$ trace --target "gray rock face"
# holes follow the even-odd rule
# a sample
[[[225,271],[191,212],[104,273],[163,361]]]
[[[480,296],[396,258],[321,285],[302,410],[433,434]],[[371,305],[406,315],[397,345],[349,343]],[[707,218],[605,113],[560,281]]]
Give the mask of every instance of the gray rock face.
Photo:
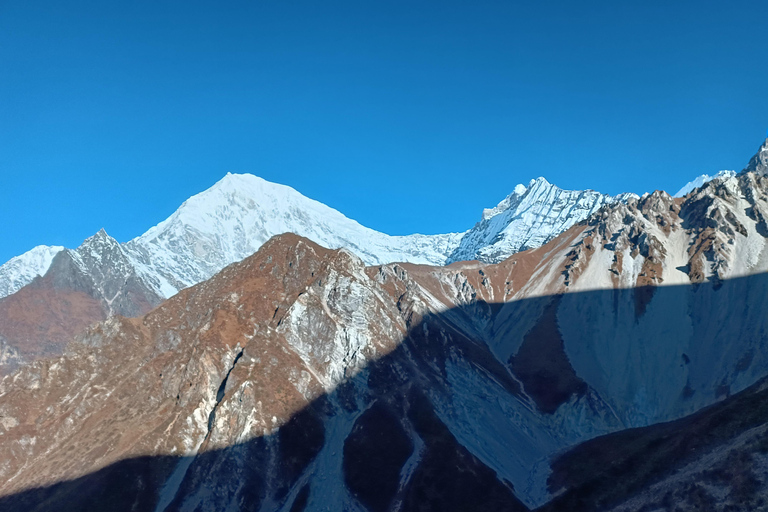
[[[103,320],[112,315],[139,316],[147,312],[163,300],[137,273],[120,245],[102,230],[87,240],[76,250],[63,250],[57,253],[44,276],[38,277],[29,284],[10,296],[0,299],[0,335],[17,356],[16,362],[60,355],[65,345],[90,324]]]
[[[131,317],[141,315],[160,303],[164,298],[157,294],[138,273],[133,263],[120,244],[102,229],[97,234],[83,242],[79,249],[62,251],[54,258],[49,273],[54,287],[81,291],[102,302],[108,315],[117,314]]]
[[[392,264],[369,267],[348,249],[329,250],[291,233],[271,238],[254,255],[175,295],[141,318],[112,317],[91,327],[69,344],[63,356],[26,365],[0,381],[0,509],[38,511],[57,503],[84,510],[344,510],[367,511],[458,510],[523,510],[543,505],[563,490],[548,483],[552,457],[580,443],[613,432],[680,419],[740,392],[768,374],[768,319],[763,302],[768,290],[768,177],[750,172],[710,182],[678,200],[661,191],[607,204],[542,247],[519,253],[497,264],[466,262],[444,267]],[[56,292],[52,305],[80,298],[101,313],[124,296],[134,274],[119,245],[101,233],[78,250],[61,254],[45,277],[0,302],[0,311],[18,311],[40,299],[30,289]],[[511,201],[487,215],[490,220],[512,207]],[[15,296],[27,301],[2,309]]]

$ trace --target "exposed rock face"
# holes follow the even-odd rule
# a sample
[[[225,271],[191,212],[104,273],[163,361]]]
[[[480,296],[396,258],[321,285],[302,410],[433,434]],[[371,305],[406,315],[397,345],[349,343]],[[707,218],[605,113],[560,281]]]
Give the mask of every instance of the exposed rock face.
[[[125,244],[119,244],[102,230],[73,251],[55,247],[40,247],[0,267],[0,297],[16,291],[50,268],[50,277],[5,304],[0,298],[0,332],[27,360],[58,355],[66,342],[85,327],[112,314],[139,316],[179,290],[207,279],[227,265],[252,254],[270,237],[283,232],[294,232],[330,248],[345,247],[361,257],[367,265],[398,261],[442,265],[448,260],[480,258],[489,261],[498,261],[521,249],[538,246],[584,218],[603,204],[614,199],[592,191],[564,191],[539,178],[526,188],[521,186],[495,208],[484,213],[484,221],[467,234],[389,236],[366,228],[328,207],[303,196],[291,188],[267,182],[254,176],[230,174],[208,190],[189,199],[169,218],[143,235]],[[48,318],[36,324],[43,311],[49,311]]]
[[[726,179],[735,176],[737,172],[730,170],[722,170],[712,176],[705,174],[699,176],[685,185],[675,193],[673,197],[684,197],[694,190],[715,179]]]
[[[756,154],[754,155],[745,168],[743,172],[753,172],[765,176],[768,172],[768,137],[766,139]]]
[[[421,495],[432,496],[445,483],[476,488],[477,496],[461,492],[455,501],[448,495],[427,500],[435,506],[444,501],[445,510],[466,510],[466,499],[500,509],[524,510],[513,493],[476,455],[460,444],[435,410],[427,391],[445,385],[434,360],[410,357],[401,346],[413,308],[398,309],[398,302],[368,273],[359,258],[345,251],[330,251],[288,234],[265,245],[255,256],[227,268],[214,279],[180,293],[140,320],[114,318],[89,330],[60,360],[35,362],[0,383],[0,413],[8,425],[3,431],[3,494],[82,474],[128,458],[149,455],[185,455],[189,458],[162,457],[142,474],[122,473],[119,485],[106,473],[104,484],[121,495],[143,488],[124,505],[127,509],[137,501],[164,509],[221,509],[231,505],[288,509],[303,500],[307,507],[339,510],[365,505],[381,511],[402,503],[406,510],[423,510]],[[418,337],[431,344],[435,355],[445,360],[449,343],[457,358],[467,350],[482,354],[473,373],[493,375],[514,390],[517,386],[485,348],[436,319],[435,333],[442,332],[441,339],[424,338],[428,323],[420,323]],[[355,471],[372,467],[377,444],[367,437],[368,424],[386,417],[393,428],[385,433],[398,447],[384,470],[388,484],[374,490],[355,480]],[[40,493],[36,496],[103,506],[88,479]],[[29,494],[2,505],[6,510],[31,498]],[[222,476],[216,485],[210,479],[214,473]]]
[[[348,250],[328,250],[292,234],[273,238],[253,256],[230,266],[210,280],[183,291],[139,320],[115,317],[86,331],[61,358],[32,363],[0,381],[0,415],[3,419],[0,476],[3,509],[30,509],[64,501],[98,509],[109,496],[125,496],[124,507],[157,510],[220,510],[225,508],[271,510],[524,510],[550,501],[548,457],[601,434],[677,419],[748,387],[768,373],[768,320],[761,305],[768,288],[762,222],[768,196],[768,179],[750,173],[707,186],[679,201],[661,192],[609,205],[540,248],[520,253],[496,265],[468,262],[442,267],[396,264],[368,267]]]
[[[229,174],[211,188],[190,198],[170,217],[137,238],[123,245],[123,252],[135,270],[157,295],[168,298],[180,290],[209,278],[225,266],[249,256],[272,236],[286,232],[293,232],[330,248],[347,248],[362,258],[366,264],[381,264],[395,261],[437,265],[465,259],[478,259],[497,262],[520,250],[537,247],[584,218],[605,203],[631,195],[614,198],[592,191],[564,191],[539,178],[526,187],[519,185],[514,192],[494,208],[484,212],[482,221],[469,232],[427,235],[390,236],[364,227],[333,209],[303,196],[289,187],[268,182],[252,175]],[[35,275],[45,273],[56,248],[37,248],[0,268],[0,297],[10,294],[31,281]],[[47,261],[33,256],[44,249],[52,255]]]
[[[723,510],[748,512],[768,510],[768,383],[764,380],[738,394],[690,416],[673,422],[620,432],[591,440],[557,457],[553,464],[553,472],[549,479],[550,488],[558,497],[542,508],[542,512],[607,510],[626,512],[641,510]]]

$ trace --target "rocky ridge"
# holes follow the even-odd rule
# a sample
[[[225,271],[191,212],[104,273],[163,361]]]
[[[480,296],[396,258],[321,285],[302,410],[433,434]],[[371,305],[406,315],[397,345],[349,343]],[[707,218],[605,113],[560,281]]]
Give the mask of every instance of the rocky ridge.
[[[600,205],[614,199],[593,191],[579,192],[562,190],[539,178],[526,187],[521,186],[495,208],[484,213],[485,220],[464,234],[389,236],[364,227],[331,208],[303,196],[289,187],[270,183],[251,175],[229,174],[209,189],[189,199],[170,217],[141,236],[125,244],[119,244],[103,231],[85,241],[78,249],[40,248],[0,268],[0,283],[5,279],[8,291],[14,291],[36,275],[50,271],[51,275],[16,298],[0,298],[0,332],[23,358],[57,355],[65,342],[87,325],[113,314],[138,316],[180,290],[209,278],[224,267],[253,253],[270,237],[285,232],[293,232],[331,248],[345,247],[362,258],[367,265],[398,261],[438,265],[458,259],[499,259],[527,247],[535,247],[581,220]],[[42,305],[55,312],[42,330],[28,318],[43,314]],[[47,292],[48,298],[31,299]]]
[[[542,179],[532,180],[528,186],[518,185],[513,193],[495,207],[484,211],[483,220],[467,232],[431,235],[390,236],[364,227],[333,209],[303,196],[289,187],[271,183],[251,175],[229,174],[211,188],[190,198],[171,216],[139,237],[122,245],[124,253],[135,270],[156,294],[168,298],[180,290],[209,278],[228,264],[241,260],[254,252],[270,237],[286,232],[293,232],[330,248],[345,247],[361,257],[366,264],[381,264],[399,261],[422,264],[440,265],[464,259],[499,261],[519,250],[537,247],[586,217],[602,205],[632,195],[627,194],[614,198],[592,191],[564,191]],[[39,260],[32,257],[43,249],[36,248],[23,256],[13,259],[0,268],[0,297],[9,295],[46,271],[53,257],[62,248],[43,248],[51,257],[47,260]]]
[[[637,197],[633,194],[624,194],[614,197],[591,190],[579,191],[564,190],[551,184],[543,177],[530,181],[527,187],[518,184],[515,190],[495,207],[484,211],[482,220],[463,236],[458,246],[448,257],[448,263],[475,259],[490,263],[497,263],[518,251],[539,247],[572,226],[582,221],[606,204]]]

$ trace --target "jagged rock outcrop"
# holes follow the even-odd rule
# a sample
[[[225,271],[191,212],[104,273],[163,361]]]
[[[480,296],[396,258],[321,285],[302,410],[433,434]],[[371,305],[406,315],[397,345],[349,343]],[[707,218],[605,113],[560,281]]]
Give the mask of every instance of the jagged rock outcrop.
[[[443,267],[397,264],[369,267],[347,250],[331,251],[291,234],[274,238],[251,257],[182,292],[139,320],[115,317],[86,331],[61,358],[32,363],[0,381],[0,415],[4,418],[1,471],[6,508],[67,499],[103,503],[94,488],[107,489],[145,504],[139,508],[160,510],[250,508],[263,510],[300,509],[419,510],[426,506],[466,511],[469,498],[484,508],[522,510],[551,500],[547,480],[550,457],[576,444],[606,433],[680,418],[750,386],[768,372],[768,319],[760,305],[768,287],[762,255],[765,238],[758,227],[765,204],[765,178],[747,173],[679,200],[659,192],[607,206],[545,245],[493,265],[469,262]],[[689,248],[710,235],[723,236],[725,252],[701,253]],[[687,266],[701,254],[701,281]]]
[[[520,250],[537,247],[583,219],[605,203],[632,196],[627,194],[614,198],[592,191],[564,191],[540,178],[531,182],[528,187],[521,185],[495,208],[483,211],[483,221],[468,232],[431,235],[390,236],[364,227],[333,209],[303,196],[289,187],[268,182],[252,175],[229,174],[211,188],[190,198],[170,217],[122,247],[135,271],[157,294],[166,298],[189,286],[209,278],[228,264],[239,261],[253,253],[270,237],[285,232],[294,232],[326,247],[350,249],[368,264],[396,262],[441,265],[452,261],[478,259],[497,262]],[[0,267],[0,297],[10,294],[31,281],[35,275],[45,273],[54,253],[46,262],[32,257],[37,249]]]
[[[766,139],[755,155],[751,159],[742,172],[753,172],[757,174],[764,175],[768,174],[768,137]]]

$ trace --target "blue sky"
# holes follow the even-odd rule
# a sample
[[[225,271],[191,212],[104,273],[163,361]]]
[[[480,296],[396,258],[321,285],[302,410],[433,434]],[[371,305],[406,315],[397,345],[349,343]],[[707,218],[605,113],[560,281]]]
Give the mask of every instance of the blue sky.
[[[227,172],[248,172],[289,185],[372,228],[393,234],[434,233],[467,229],[479,219],[482,208],[494,206],[519,183],[541,175],[564,188],[592,188],[608,193],[676,190],[698,174],[742,168],[761,143],[768,127],[768,67],[765,63],[765,35],[758,22],[765,9],[760,2],[370,2],[170,2],[49,2],[2,0],[0,10],[0,262],[39,244],[75,246],[102,227],[122,242],[138,235],[173,212],[187,197],[212,185]]]

